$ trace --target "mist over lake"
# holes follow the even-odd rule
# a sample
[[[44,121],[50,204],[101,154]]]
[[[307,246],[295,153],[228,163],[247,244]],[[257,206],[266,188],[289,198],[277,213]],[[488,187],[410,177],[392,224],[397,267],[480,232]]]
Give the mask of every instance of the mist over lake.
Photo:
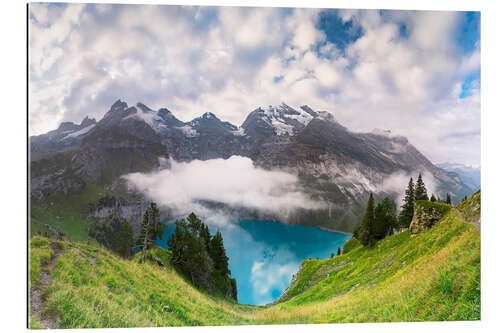
[[[208,224],[210,230],[213,235],[218,230],[222,233],[232,275],[237,280],[238,296],[238,302],[246,304],[266,304],[275,300],[288,286],[292,277],[298,270],[301,262],[306,258],[319,259],[329,258],[332,252],[336,254],[339,247],[341,248],[350,235],[322,230],[316,227],[286,224],[277,222],[257,220],[234,220],[224,224]],[[176,227],[172,220],[167,220],[162,240],[157,240],[157,245],[168,249],[167,242]]]

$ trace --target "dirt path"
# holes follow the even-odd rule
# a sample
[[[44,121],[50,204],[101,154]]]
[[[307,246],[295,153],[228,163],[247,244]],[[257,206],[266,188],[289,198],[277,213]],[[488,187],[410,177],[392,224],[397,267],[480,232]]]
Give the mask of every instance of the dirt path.
[[[473,224],[476,228],[478,231],[480,235],[481,233],[481,226],[480,219],[476,221],[474,221],[468,222],[464,217],[461,211],[457,209],[454,210],[457,212],[457,213],[460,220],[465,223],[469,223]]]
[[[43,263],[41,267],[40,274],[40,282],[38,286],[32,288],[30,296],[31,310],[32,315],[36,318],[44,329],[51,329],[58,328],[58,322],[53,318],[41,315],[45,306],[45,302],[44,293],[50,283],[53,271],[58,257],[61,255],[62,249],[59,243],[54,242],[50,245],[54,255],[49,263]]]

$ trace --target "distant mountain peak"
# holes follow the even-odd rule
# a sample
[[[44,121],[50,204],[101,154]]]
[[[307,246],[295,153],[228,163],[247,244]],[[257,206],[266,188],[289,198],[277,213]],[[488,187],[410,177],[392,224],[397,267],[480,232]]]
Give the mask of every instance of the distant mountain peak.
[[[140,109],[145,112],[154,112],[154,110],[153,110],[141,102],[138,102],[136,105],[136,107]]]
[[[72,122],[66,121],[68,122],[62,122],[57,129],[57,131],[66,131],[73,130],[79,127],[80,126]]]
[[[219,118],[214,114],[210,112],[205,112],[202,116],[201,118],[204,119],[214,119],[219,120]]]
[[[307,105],[302,105],[300,108],[304,111],[311,115],[311,116],[316,117],[318,114]]]
[[[97,123],[95,118],[89,118],[87,115],[82,121],[80,124],[81,127],[87,127],[89,126]]]
[[[128,106],[126,102],[122,102],[119,98],[117,101],[112,104],[111,109],[111,110],[122,109],[127,108]]]

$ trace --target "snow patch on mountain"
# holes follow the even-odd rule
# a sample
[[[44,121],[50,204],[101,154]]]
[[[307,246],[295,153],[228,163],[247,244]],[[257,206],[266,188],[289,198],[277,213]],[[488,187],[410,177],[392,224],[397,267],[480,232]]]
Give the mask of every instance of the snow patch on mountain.
[[[91,125],[86,127],[82,129],[67,135],[63,138],[60,140],[65,140],[69,138],[75,138],[79,136],[83,135],[87,133],[93,128],[95,127],[95,124],[93,124]]]
[[[316,117],[318,118],[325,121],[335,122],[335,118],[334,117],[330,112],[324,111],[318,111],[316,112],[318,116]]]
[[[301,123],[305,126],[307,126],[309,123],[314,117],[311,115],[305,112],[302,113],[298,115],[286,115],[283,117],[296,120]]]
[[[245,130],[244,128],[240,127],[236,130],[232,131],[233,135],[238,136],[244,136],[246,135]]]
[[[140,103],[138,103],[135,107],[136,113],[128,116],[122,119],[125,120],[131,118],[135,118],[143,121],[148,124],[151,128],[157,132],[159,131],[163,124],[162,123],[162,119],[157,113],[157,112],[149,109],[145,106]]]
[[[296,126],[294,126],[293,121],[295,121],[303,125],[303,126],[307,126],[314,117],[309,113],[301,109],[297,110],[283,103],[277,107],[269,106],[265,108],[261,108],[262,119],[274,128],[278,136],[286,135],[293,136],[296,131]],[[289,122],[292,121],[292,124]]]
[[[294,133],[294,127],[290,125],[287,124],[280,119],[276,118],[270,118],[271,124],[275,129],[278,136],[287,135],[292,136]]]
[[[377,128],[374,128],[371,133],[376,135],[388,137],[392,137],[394,136],[390,130],[385,130]]]
[[[199,133],[194,129],[191,126],[187,125],[186,126],[176,127],[178,129],[182,131],[186,136],[187,137],[194,137],[199,136]]]

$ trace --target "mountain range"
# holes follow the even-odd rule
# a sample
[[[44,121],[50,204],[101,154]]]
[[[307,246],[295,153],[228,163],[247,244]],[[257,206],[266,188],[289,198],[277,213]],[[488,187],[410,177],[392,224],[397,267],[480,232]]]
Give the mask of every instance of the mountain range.
[[[403,192],[409,177],[423,173],[434,180],[436,195],[443,197],[450,192],[454,203],[473,192],[473,188],[462,180],[457,172],[450,172],[433,164],[405,138],[384,130],[375,130],[369,133],[359,133],[351,131],[339,123],[331,113],[312,109],[306,105],[296,108],[285,105],[260,107],[250,112],[240,127],[220,119],[213,113],[208,112],[188,122],[181,121],[167,108],[153,110],[142,103],[131,106],[118,99],[100,121],[86,117],[80,124],[63,122],[56,130],[30,138],[31,197],[38,202],[43,202],[58,194],[69,196],[82,191],[89,184],[97,184],[113,196],[124,186],[121,176],[133,172],[146,172],[160,168],[160,158],[173,159],[177,161],[207,160],[238,155],[250,158],[256,166],[266,169],[279,169],[297,175],[303,191],[311,197],[328,203],[328,208],[313,211],[301,210],[288,217],[285,222],[317,226],[350,232],[361,217],[366,199],[371,191],[380,198],[386,195],[397,197]],[[131,206],[137,207],[137,200],[145,200],[136,193],[133,199],[105,200],[100,203],[92,203],[88,215],[102,217],[104,211],[114,211],[126,218]],[[402,189],[387,185],[387,180],[398,177],[405,180]],[[240,215],[261,216],[259,212],[250,212],[235,208]],[[105,202],[113,202],[113,207],[107,207]]]
[[[480,167],[469,166],[459,163],[440,163],[435,166],[437,166],[447,171],[452,172],[458,174],[462,181],[468,186],[475,191],[481,188],[481,171]]]

